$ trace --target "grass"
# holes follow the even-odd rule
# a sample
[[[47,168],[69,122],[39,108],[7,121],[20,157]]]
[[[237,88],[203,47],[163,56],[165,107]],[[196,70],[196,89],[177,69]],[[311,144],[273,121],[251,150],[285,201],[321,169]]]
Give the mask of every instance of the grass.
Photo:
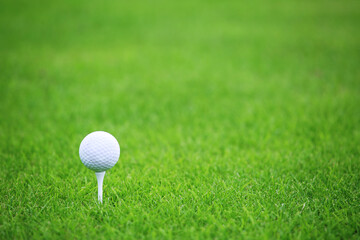
[[[252,2],[176,1],[106,1],[100,2],[78,1],[5,1],[0,2],[0,203],[0,239],[273,239],[359,239],[360,225],[360,67],[360,5],[358,1],[256,1]],[[84,136],[97,129],[111,132],[121,143],[121,156],[117,165],[105,175],[104,204],[98,206],[95,174],[83,166],[78,155],[78,147]]]

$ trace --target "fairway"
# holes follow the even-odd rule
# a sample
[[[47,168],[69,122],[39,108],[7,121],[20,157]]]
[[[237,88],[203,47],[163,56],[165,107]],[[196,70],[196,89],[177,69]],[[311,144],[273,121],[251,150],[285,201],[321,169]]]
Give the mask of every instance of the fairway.
[[[304,1],[136,1],[17,1],[3,0],[0,4],[0,239],[360,239],[360,1]],[[79,157],[79,147],[83,138],[92,131],[108,131],[118,140],[121,150],[120,159],[114,167],[105,173],[103,205],[97,203],[97,184],[94,172],[84,166]]]

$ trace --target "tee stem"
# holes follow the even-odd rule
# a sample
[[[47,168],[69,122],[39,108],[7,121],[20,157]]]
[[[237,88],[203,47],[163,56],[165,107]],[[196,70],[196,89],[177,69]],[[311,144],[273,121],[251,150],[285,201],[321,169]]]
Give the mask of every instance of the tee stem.
[[[102,203],[103,197],[103,181],[105,173],[105,171],[101,172],[95,172],[97,178],[98,186],[98,200],[101,204]]]

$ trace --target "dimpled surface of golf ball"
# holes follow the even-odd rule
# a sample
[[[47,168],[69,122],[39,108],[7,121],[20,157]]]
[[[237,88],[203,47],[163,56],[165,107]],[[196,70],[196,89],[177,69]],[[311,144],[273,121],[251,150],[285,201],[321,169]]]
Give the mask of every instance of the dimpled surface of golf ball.
[[[89,134],[83,139],[80,145],[79,152],[80,158],[83,164],[88,168],[96,172],[100,172],[105,171],[113,167],[117,162],[119,158],[120,154],[120,147],[118,142],[115,137],[108,133],[103,131],[97,131]]]

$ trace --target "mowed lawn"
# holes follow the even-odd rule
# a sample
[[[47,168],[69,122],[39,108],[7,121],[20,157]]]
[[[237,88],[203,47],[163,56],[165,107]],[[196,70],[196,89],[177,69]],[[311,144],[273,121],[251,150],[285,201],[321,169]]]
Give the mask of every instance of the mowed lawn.
[[[131,1],[18,1],[4,0],[0,5],[0,239],[317,239],[360,239],[360,5],[359,1]],[[97,204],[97,186],[95,174],[81,163],[78,153],[80,142],[89,133],[97,130],[108,131],[118,139],[121,147],[120,161],[104,177],[104,205]]]

